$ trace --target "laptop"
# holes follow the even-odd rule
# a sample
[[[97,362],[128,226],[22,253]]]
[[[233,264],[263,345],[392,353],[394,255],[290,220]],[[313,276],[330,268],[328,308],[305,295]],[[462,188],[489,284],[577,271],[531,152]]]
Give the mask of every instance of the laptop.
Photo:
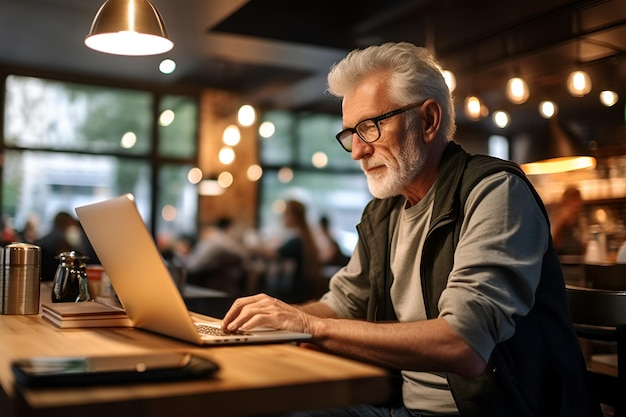
[[[133,326],[156,333],[200,345],[211,344],[273,343],[299,341],[309,339],[312,335],[266,328],[261,328],[250,331],[231,333],[221,332],[220,321],[211,317],[207,320],[189,311],[174,281],[171,277],[166,264],[144,222],[137,208],[132,194],[126,194],[121,196],[93,204],[77,207],[75,211],[86,234],[108,276],[115,291]]]

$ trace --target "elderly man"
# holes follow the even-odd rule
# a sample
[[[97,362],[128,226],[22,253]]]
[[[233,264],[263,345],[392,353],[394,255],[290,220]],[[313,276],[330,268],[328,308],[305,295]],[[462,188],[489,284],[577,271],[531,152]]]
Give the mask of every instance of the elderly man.
[[[318,301],[295,307],[262,294],[236,300],[222,322],[227,330],[246,329],[259,325],[309,332],[315,345],[334,353],[374,363],[399,372],[399,401],[381,405],[363,405],[342,409],[315,411],[299,414],[314,416],[544,416],[599,416],[599,408],[587,395],[584,360],[569,320],[563,276],[552,244],[547,213],[535,190],[515,164],[486,156],[471,156],[452,140],[455,130],[454,105],[438,64],[426,50],[407,43],[390,43],[354,51],[332,68],[328,78],[330,93],[341,98],[344,128],[336,137],[340,145],[359,161],[374,199],[367,206],[358,227],[359,242],[348,264],[331,279],[329,291]]]

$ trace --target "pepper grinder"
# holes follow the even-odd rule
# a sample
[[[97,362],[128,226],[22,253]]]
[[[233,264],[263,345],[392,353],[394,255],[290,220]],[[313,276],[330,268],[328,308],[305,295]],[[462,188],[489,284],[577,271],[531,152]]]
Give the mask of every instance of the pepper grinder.
[[[86,260],[89,258],[78,251],[74,251],[63,252],[57,255],[55,259],[59,259],[59,263],[55,275],[52,288],[52,302],[77,302],[90,300],[87,275],[86,270]]]

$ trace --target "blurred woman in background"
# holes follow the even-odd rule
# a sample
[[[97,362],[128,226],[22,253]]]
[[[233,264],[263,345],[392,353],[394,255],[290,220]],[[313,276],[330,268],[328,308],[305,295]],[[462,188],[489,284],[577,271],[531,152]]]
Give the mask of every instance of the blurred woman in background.
[[[274,261],[266,280],[266,291],[272,295],[294,303],[306,301],[319,295],[323,281],[321,271],[321,263],[318,249],[306,217],[306,207],[301,202],[294,200],[287,200],[282,217],[283,224],[288,231],[288,235],[276,249],[264,247],[258,248],[257,252],[267,259]]]

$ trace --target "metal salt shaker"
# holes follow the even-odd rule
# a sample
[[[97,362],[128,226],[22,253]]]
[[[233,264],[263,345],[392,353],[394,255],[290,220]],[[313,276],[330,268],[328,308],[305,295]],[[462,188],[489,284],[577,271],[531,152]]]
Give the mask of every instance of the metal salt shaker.
[[[41,248],[36,245],[25,243],[12,243],[5,246],[2,252],[2,272],[0,282],[0,305],[2,314],[15,314],[26,315],[39,313],[41,258]]]

